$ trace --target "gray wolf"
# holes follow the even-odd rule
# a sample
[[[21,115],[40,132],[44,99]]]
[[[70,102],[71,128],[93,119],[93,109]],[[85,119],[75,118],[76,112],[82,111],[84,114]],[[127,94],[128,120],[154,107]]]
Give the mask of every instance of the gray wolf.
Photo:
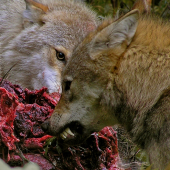
[[[135,9],[112,23],[107,19],[93,32],[88,35],[77,47],[74,51],[63,73],[63,81],[62,79],[63,92],[61,98],[50,119],[43,124],[44,129],[53,135],[60,136],[65,143],[70,144],[78,144],[87,138],[92,132],[101,130],[104,126],[112,126],[116,124],[120,124],[126,128],[132,139],[136,143],[146,150],[149,156],[151,164],[153,164],[153,168],[164,169],[170,161],[170,23],[165,22],[160,19],[152,17],[139,15],[139,11]]]
[[[88,33],[95,29],[98,24],[98,20],[96,14],[82,2],[78,0],[36,0],[38,1],[30,0],[0,0],[0,77],[4,77],[9,70],[8,76],[6,78],[13,83],[21,85],[23,88],[36,89],[40,89],[43,85],[48,88],[50,93],[55,92],[61,92],[61,73],[71,55],[74,48]]]

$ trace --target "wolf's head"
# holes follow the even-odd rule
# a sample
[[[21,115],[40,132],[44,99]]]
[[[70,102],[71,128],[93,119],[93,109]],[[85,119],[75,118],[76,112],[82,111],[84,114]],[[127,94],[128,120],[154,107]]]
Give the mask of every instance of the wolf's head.
[[[67,142],[74,144],[81,142],[93,132],[98,131],[105,126],[114,125],[117,121],[114,114],[114,111],[119,104],[121,98],[121,94],[116,86],[115,81],[119,60],[130,44],[135,34],[137,26],[139,13],[138,10],[133,10],[118,20],[110,24],[110,23],[106,21],[94,32],[89,35],[75,50],[72,57],[67,65],[63,75],[63,92],[60,100],[49,122],[48,121],[44,124],[44,128],[54,135],[59,135]]]
[[[49,92],[61,92],[61,73],[71,55],[74,48],[88,33],[96,29],[98,22],[96,14],[82,2],[75,0],[40,0],[36,1],[32,0],[26,0],[26,5],[22,0],[13,2],[3,1],[0,4],[3,3],[2,8],[2,13],[0,10],[0,17],[2,21],[0,24],[0,44],[1,46],[0,51],[2,60],[0,66],[2,71],[1,77],[14,65],[15,65],[10,72],[8,78],[13,83],[20,84],[23,88],[36,89],[46,86],[49,90]]]

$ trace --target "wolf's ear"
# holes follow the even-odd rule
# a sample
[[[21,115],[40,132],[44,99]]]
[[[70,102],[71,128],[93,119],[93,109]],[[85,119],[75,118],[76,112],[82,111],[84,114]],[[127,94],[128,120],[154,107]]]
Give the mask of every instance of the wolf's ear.
[[[34,23],[42,24],[43,23],[42,20],[41,16],[47,12],[48,12],[49,9],[48,6],[42,4],[34,1],[35,0],[25,0],[26,5],[26,9],[23,13],[23,21],[24,27],[28,27],[30,25]]]
[[[139,15],[139,11],[135,9],[111,24],[99,32],[92,41],[92,45],[90,51],[90,55],[92,59],[95,59],[98,55],[99,54],[103,52],[101,51],[105,51],[108,49],[112,49],[114,51],[114,49],[117,56],[118,56],[122,54],[130,43],[132,39],[135,34],[137,27]]]

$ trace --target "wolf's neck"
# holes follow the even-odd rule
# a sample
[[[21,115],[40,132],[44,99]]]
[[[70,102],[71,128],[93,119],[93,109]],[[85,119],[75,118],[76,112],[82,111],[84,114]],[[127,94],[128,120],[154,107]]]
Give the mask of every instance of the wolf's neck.
[[[169,99],[170,93],[169,89],[170,85],[170,53],[159,52],[154,49],[147,48],[147,47],[139,45],[135,47],[128,50],[121,60],[120,65],[117,76],[115,80],[117,86],[119,90],[122,94],[121,101],[117,108],[116,112],[116,116],[118,117],[121,124],[125,126],[132,136],[134,141],[144,147],[149,140],[160,134],[154,134],[160,130],[155,131],[152,129],[148,128],[150,123],[154,124],[156,129],[158,124],[160,120],[164,121],[163,113],[161,110],[158,112],[163,114],[158,114],[157,109],[161,106],[157,105],[163,100],[169,101],[169,106],[166,106],[166,108],[170,109],[170,103]],[[152,119],[153,114],[156,118],[154,123]]]
[[[146,46],[151,49],[154,49],[161,52],[161,51],[170,50],[170,45],[169,47],[170,42],[170,38],[166,38],[169,37],[170,37],[170,33],[169,29],[170,27],[170,23],[162,20],[161,18],[155,17],[145,16],[140,18],[136,32],[131,44],[131,46],[136,45],[141,45]]]

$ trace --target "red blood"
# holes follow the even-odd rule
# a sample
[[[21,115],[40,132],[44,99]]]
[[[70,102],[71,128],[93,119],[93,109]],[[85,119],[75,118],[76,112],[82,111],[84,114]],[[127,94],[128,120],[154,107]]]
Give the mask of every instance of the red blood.
[[[106,127],[97,133],[93,133],[84,143],[79,146],[69,147],[61,144],[57,145],[55,140],[48,146],[45,145],[47,139],[52,137],[46,134],[41,128],[41,124],[50,117],[54,109],[60,98],[60,94],[56,93],[50,94],[47,93],[47,89],[48,88],[44,87],[39,90],[30,90],[26,89],[24,90],[18,85],[13,85],[9,82],[5,80],[1,83],[0,92],[0,147],[1,145],[0,154],[0,158],[9,157],[5,160],[9,165],[14,166],[23,165],[23,161],[15,152],[16,148],[19,148],[26,158],[31,161],[35,162],[40,166],[42,170],[51,170],[55,169],[60,170],[98,170],[100,169],[117,170],[119,169],[117,164],[118,160],[118,154],[116,132],[110,127]],[[48,151],[44,152],[44,146],[45,146]],[[7,148],[11,151],[6,153]],[[17,142],[18,147],[15,146]]]
[[[26,153],[28,154],[24,154],[25,158],[33,162],[38,164],[40,166],[41,170],[55,170],[55,169],[54,165],[51,164],[53,163],[51,163],[45,158],[41,155],[39,154],[30,154]],[[16,155],[12,155],[11,158],[10,162],[15,162],[19,164],[20,164],[21,161],[22,163],[22,158],[21,160],[20,156]]]
[[[10,93],[5,89],[1,87],[0,88],[0,136],[1,140],[9,149],[10,150],[16,149],[15,144],[15,142],[19,142],[19,138],[18,140],[14,135],[14,131],[13,133],[14,128],[13,123],[16,115],[15,114],[16,108],[18,104],[18,102],[15,96]]]
[[[40,138],[28,138],[28,139],[24,141],[23,146],[24,147],[28,149],[43,149],[43,147],[45,143],[44,142],[48,139],[52,137],[53,136],[47,135],[44,136]]]
[[[21,104],[23,103],[19,104],[16,110],[16,116],[14,124],[16,129],[17,135],[24,138],[36,137],[40,137],[46,134],[44,132],[41,128],[41,125],[46,119],[50,117],[53,111],[54,110],[50,108],[52,107],[46,106],[41,106],[35,103],[31,104]]]

